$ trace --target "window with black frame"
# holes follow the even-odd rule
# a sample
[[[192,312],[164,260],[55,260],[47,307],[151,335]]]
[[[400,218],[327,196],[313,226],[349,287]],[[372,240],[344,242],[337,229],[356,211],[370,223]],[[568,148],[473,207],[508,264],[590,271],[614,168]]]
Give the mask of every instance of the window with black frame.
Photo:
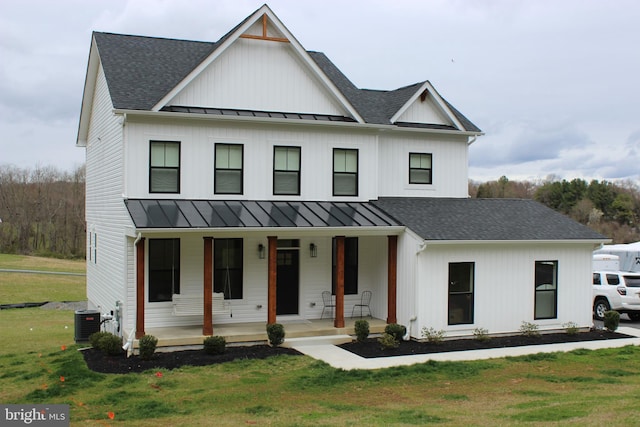
[[[149,302],[160,302],[172,300],[172,294],[180,294],[180,239],[175,239],[149,239],[148,248],[148,269],[149,273],[148,284],[148,298]]]
[[[432,184],[432,154],[428,153],[409,153],[409,184]]]
[[[335,148],[333,151],[333,196],[358,196],[358,149],[341,149]]]
[[[301,147],[275,146],[274,151],[273,180],[273,195],[300,195],[300,167],[301,161],[300,157],[301,151]]]
[[[243,299],[243,239],[237,238],[231,238],[229,239],[214,239],[214,292],[219,293],[224,293],[225,300],[232,299]]]
[[[215,144],[215,165],[214,192],[217,194],[243,194],[243,145],[237,144]]]
[[[344,240],[344,295],[358,295],[358,237],[346,237]],[[332,294],[335,295],[336,285],[336,266],[337,262],[336,249],[336,239],[333,237],[332,246]]]
[[[557,279],[558,261],[535,261],[535,291],[534,314],[534,319],[551,319],[557,317]]]
[[[458,262],[454,263],[449,263],[449,282],[448,291],[449,295],[448,306],[448,325],[463,324],[472,324],[474,321],[474,273],[475,263],[471,262]]]
[[[172,141],[150,141],[149,193],[180,193],[180,142]]]

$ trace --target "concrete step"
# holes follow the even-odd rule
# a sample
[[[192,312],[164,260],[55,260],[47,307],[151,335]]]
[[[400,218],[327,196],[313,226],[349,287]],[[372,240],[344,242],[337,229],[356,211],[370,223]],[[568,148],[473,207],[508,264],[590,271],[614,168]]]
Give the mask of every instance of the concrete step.
[[[289,338],[285,338],[284,343],[280,346],[285,347],[293,347],[309,345],[337,345],[350,342],[354,339],[349,335],[330,335],[328,336],[315,336],[311,337]]]

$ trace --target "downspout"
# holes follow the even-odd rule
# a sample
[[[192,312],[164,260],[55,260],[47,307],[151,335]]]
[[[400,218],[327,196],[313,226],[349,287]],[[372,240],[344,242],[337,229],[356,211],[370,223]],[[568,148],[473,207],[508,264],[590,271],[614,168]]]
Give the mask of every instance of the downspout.
[[[127,351],[127,357],[130,357],[133,353],[133,342],[135,338],[136,330],[135,323],[134,321],[134,326],[129,335],[127,341],[123,347],[123,350]],[[134,250],[137,245],[140,241],[142,237],[140,231],[134,241]],[[133,318],[135,319],[136,314],[135,309],[135,303],[132,308]]]
[[[414,287],[413,285],[414,293],[414,312],[409,320],[408,337],[405,337],[405,339],[410,339],[413,324],[417,319],[418,303],[418,299],[415,294],[417,290],[419,282],[418,278],[419,276],[419,264],[418,260],[419,256],[427,247],[426,241],[422,241],[418,246],[418,249],[415,254],[416,258],[414,264]]]

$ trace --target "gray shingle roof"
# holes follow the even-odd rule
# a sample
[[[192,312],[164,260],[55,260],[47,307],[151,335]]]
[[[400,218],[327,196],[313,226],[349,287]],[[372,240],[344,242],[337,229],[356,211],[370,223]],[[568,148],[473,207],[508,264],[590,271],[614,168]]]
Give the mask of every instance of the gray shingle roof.
[[[116,109],[149,110],[154,106],[229,37],[241,23],[215,43],[95,32],[94,36],[107,81],[113,104]],[[322,52],[308,52],[313,60],[365,120],[365,122],[375,124],[391,124],[390,119],[415,93],[424,82],[389,91],[360,89],[351,83],[346,77]],[[458,119],[467,131],[480,132],[480,130],[457,110],[447,103]],[[402,126],[414,126],[404,122]]]
[[[94,36],[107,81],[114,108],[138,110],[149,110],[184,78],[215,49],[216,44],[210,43],[104,33],[95,32]]]
[[[593,240],[606,241],[606,237],[535,201],[522,199],[473,199],[451,198],[382,198],[372,203],[426,240],[477,240],[502,241],[579,240]]]

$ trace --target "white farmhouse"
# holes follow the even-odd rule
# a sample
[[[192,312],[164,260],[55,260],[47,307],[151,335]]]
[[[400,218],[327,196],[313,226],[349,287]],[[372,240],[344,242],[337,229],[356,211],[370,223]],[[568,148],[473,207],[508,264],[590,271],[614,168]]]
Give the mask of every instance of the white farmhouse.
[[[86,152],[87,290],[90,307],[115,314],[114,330],[131,339],[150,333],[161,339],[159,345],[199,344],[206,335],[225,335],[229,342],[265,338],[265,325],[278,322],[300,335],[352,332],[352,314],[371,311],[373,331],[395,322],[405,325],[414,339],[425,326],[445,330],[448,336],[467,336],[480,327],[492,334],[517,332],[523,321],[538,323],[540,330],[554,330],[571,321],[584,328],[591,325],[591,254],[607,238],[535,202],[526,200],[468,199],[468,147],[483,132],[442,97],[428,80],[394,90],[367,90],[356,87],[324,54],[305,50],[266,4],[214,43],[94,32],[91,43],[77,142]],[[364,291],[372,291],[368,307],[359,307]],[[324,305],[323,291],[330,295]]]

